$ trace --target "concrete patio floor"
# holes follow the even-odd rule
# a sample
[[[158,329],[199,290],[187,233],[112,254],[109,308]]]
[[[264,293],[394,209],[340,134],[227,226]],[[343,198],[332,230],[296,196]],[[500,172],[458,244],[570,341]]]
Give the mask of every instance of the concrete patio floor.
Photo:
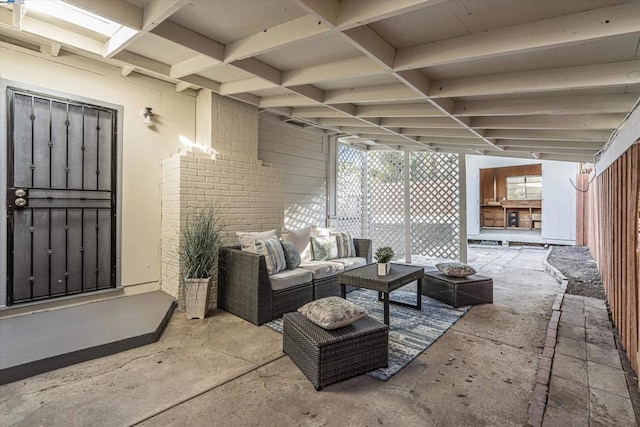
[[[473,246],[469,248],[469,262],[494,280],[494,304],[475,306],[434,344],[386,383],[364,375],[330,386],[319,393],[282,351],[282,336],[267,327],[258,327],[218,309],[205,320],[187,320],[181,312],[175,312],[162,337],[157,343],[50,372],[0,387],[0,413],[3,425],[29,426],[36,425],[191,425],[223,426],[258,425],[391,425],[414,426],[437,425],[526,425],[539,361],[545,341],[552,305],[559,290],[558,282],[544,271],[543,263],[548,251],[537,248],[510,248]]]

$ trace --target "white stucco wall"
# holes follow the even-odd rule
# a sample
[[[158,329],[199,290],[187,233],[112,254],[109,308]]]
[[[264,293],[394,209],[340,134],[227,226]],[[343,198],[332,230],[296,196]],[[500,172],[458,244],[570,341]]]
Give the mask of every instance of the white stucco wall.
[[[123,78],[119,68],[77,56],[64,51],[56,58],[4,44],[0,47],[0,78],[47,90],[65,93],[72,97],[76,96],[122,106],[123,115],[122,158],[122,200],[121,207],[122,231],[122,256],[121,283],[129,293],[158,289],[160,270],[160,232],[161,214],[160,193],[161,159],[168,157],[182,147],[178,136],[184,136],[191,141],[195,141],[196,99],[195,92],[188,90],[182,93],[176,92],[174,85],[133,73]],[[144,107],[153,107],[155,126],[147,127],[143,122],[141,111]],[[6,261],[6,246],[3,242],[1,258]],[[2,122],[6,123],[6,109],[2,108]],[[0,304],[5,304],[4,297]]]
[[[479,169],[534,164],[542,164],[543,191],[542,212],[542,231],[539,239],[535,239],[535,243],[550,243],[571,245],[575,244],[576,222],[576,191],[570,180],[574,181],[578,172],[578,164],[570,162],[548,161],[468,155],[466,159],[467,210],[467,230],[468,238],[474,240],[480,238],[480,188]],[[513,234],[518,233],[511,230]]]

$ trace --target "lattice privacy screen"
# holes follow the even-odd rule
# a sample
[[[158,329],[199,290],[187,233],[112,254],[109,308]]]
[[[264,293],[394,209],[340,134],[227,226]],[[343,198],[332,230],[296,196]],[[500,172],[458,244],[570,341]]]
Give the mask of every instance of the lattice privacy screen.
[[[363,225],[363,216],[364,208],[363,204],[366,164],[366,152],[346,145],[338,144],[336,172],[337,170],[336,216],[337,228],[343,231],[348,232],[355,237],[366,237],[366,231]]]
[[[367,162],[368,175],[367,204],[368,209],[367,216],[367,235],[373,242],[373,250],[381,246],[391,246],[397,258],[403,257],[405,253],[405,194],[404,171],[404,153],[395,151],[374,151],[368,153]]]
[[[392,246],[397,258],[405,257],[406,248],[405,235],[410,235],[410,254],[431,258],[448,259],[459,259],[460,254],[459,167],[458,154],[415,152],[406,157],[404,152],[390,151],[376,151],[366,152],[340,144],[338,148],[337,171],[337,227],[354,235],[372,238],[374,250],[381,246]],[[406,203],[406,187],[409,188],[409,203]],[[405,169],[409,167],[409,175],[405,175]]]
[[[457,154],[414,152],[410,157],[411,204],[410,229],[412,254],[436,258],[444,258],[459,259],[460,231],[459,190],[459,166]]]

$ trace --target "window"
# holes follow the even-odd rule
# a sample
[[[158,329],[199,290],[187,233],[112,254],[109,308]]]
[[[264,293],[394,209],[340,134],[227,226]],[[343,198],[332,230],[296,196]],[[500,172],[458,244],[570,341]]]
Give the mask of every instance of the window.
[[[506,178],[507,196],[507,200],[521,200],[542,199],[542,176],[514,176]]]

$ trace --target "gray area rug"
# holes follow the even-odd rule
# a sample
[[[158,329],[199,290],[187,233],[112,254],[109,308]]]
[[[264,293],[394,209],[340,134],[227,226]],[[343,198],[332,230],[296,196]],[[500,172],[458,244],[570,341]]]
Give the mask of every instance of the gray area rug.
[[[455,308],[426,296],[422,296],[422,311],[395,305],[390,305],[389,358],[389,367],[368,372],[368,375],[380,380],[386,381],[398,372],[425,350],[466,313],[470,307]],[[383,303],[377,300],[377,292],[368,290],[358,289],[347,294],[347,299],[362,307],[372,317],[383,322]],[[416,295],[415,291],[401,289],[394,291],[391,295],[391,299],[415,304]],[[282,334],[282,317],[264,324],[268,327]]]

